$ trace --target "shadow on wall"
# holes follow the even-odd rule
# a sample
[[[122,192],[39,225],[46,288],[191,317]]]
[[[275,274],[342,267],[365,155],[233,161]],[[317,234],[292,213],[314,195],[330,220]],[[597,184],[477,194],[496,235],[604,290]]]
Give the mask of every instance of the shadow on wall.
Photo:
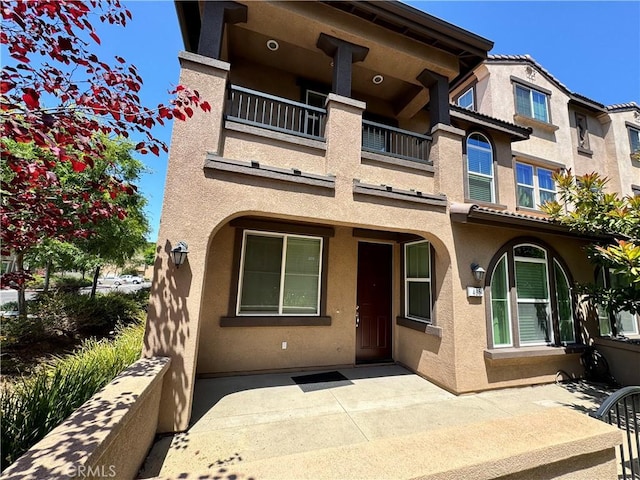
[[[102,390],[88,400],[66,420],[6,469],[2,475],[3,480],[64,478],[74,478],[91,465],[94,471],[117,472],[118,465],[110,465],[94,464],[101,459],[96,453],[110,450],[114,432],[121,432],[117,426],[140,399],[140,391],[130,391],[132,387],[131,377],[148,377],[152,380],[159,375],[163,364],[159,363],[157,358],[146,361],[139,361],[127,369]],[[128,390],[112,396],[112,391],[120,389],[114,386],[123,384],[122,390]]]
[[[160,417],[158,427],[160,431],[172,430],[181,421],[180,414],[187,411],[190,387],[185,365],[184,352],[190,333],[190,321],[187,303],[192,281],[192,273],[188,259],[178,269],[171,260],[171,245],[168,240],[163,247],[158,246],[154,270],[143,350],[145,356],[164,356],[172,358],[170,369],[165,377],[160,406]],[[164,412],[173,412],[173,420],[170,425]]]

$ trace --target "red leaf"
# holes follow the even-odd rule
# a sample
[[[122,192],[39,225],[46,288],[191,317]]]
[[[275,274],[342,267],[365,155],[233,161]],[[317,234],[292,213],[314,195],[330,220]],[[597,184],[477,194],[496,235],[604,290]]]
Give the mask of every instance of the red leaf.
[[[29,88],[25,88],[24,91],[25,92],[22,96],[22,98],[28,108],[32,110],[40,108],[39,101],[39,94],[33,89]]]
[[[200,107],[203,111],[207,112],[211,111],[211,107],[209,103],[205,101],[201,103]]]
[[[174,117],[182,121],[186,120],[186,118],[184,114],[180,111],[176,109],[174,109],[173,112]]]
[[[0,92],[1,94],[5,94],[16,86],[13,82],[3,80],[0,84]]]
[[[159,149],[157,145],[152,145],[150,148],[151,151],[154,155],[159,156]]]
[[[76,172],[83,172],[87,167],[87,165],[86,164],[72,159],[71,161],[73,169]]]
[[[92,32],[91,31],[90,36],[96,43],[101,44],[101,42],[99,38],[95,33],[96,32]]]

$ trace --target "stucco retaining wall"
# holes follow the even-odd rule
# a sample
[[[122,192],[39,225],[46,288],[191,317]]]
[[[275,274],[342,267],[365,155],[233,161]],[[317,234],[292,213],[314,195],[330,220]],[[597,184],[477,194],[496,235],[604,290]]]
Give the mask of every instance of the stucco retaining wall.
[[[81,478],[85,479],[104,478],[131,479],[135,477],[153,441],[157,426],[162,381],[170,363],[170,358],[157,357],[141,359],[128,368],[103,389],[86,402],[67,419],[21,457],[5,471],[1,478],[6,480],[29,479],[40,480]]]
[[[624,386],[640,385],[640,344],[636,344],[604,338],[596,338],[594,342],[596,347],[606,359],[611,373],[615,380]]]

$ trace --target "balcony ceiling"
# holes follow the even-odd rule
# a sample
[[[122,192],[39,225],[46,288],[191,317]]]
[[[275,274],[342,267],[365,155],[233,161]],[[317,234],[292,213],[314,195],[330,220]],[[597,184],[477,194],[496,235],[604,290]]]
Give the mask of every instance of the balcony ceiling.
[[[323,84],[330,88],[332,80],[332,59],[316,48],[308,49],[301,46],[292,44],[278,37],[270,37],[247,29],[242,25],[228,26],[227,35],[227,51],[226,58],[233,66],[233,62],[241,59],[249,63],[277,69],[294,75],[302,79]],[[390,102],[396,102],[422,88],[414,84],[395,77],[388,72],[369,69],[366,62],[355,63],[353,67],[352,87],[354,97],[373,97]],[[281,47],[276,51],[270,51],[266,45],[269,39],[276,39]],[[371,81],[376,74],[382,74],[384,78],[383,84],[376,85]]]

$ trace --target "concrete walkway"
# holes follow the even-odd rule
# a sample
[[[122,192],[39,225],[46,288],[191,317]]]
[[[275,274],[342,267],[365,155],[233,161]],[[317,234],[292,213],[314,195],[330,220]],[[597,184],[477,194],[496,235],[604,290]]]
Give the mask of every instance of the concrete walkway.
[[[326,449],[347,449],[356,444],[413,435],[440,429],[511,417],[554,407],[564,406],[582,412],[595,411],[607,393],[582,383],[505,389],[464,396],[455,396],[399,366],[389,365],[340,369],[343,380],[326,378],[317,383],[302,383],[315,378],[303,378],[318,372],[307,372],[242,376],[198,380],[196,385],[191,426],[187,432],[159,439],[154,445],[140,473],[140,478],[164,477],[181,478],[240,478],[229,474],[233,465],[273,460],[290,455]]]

